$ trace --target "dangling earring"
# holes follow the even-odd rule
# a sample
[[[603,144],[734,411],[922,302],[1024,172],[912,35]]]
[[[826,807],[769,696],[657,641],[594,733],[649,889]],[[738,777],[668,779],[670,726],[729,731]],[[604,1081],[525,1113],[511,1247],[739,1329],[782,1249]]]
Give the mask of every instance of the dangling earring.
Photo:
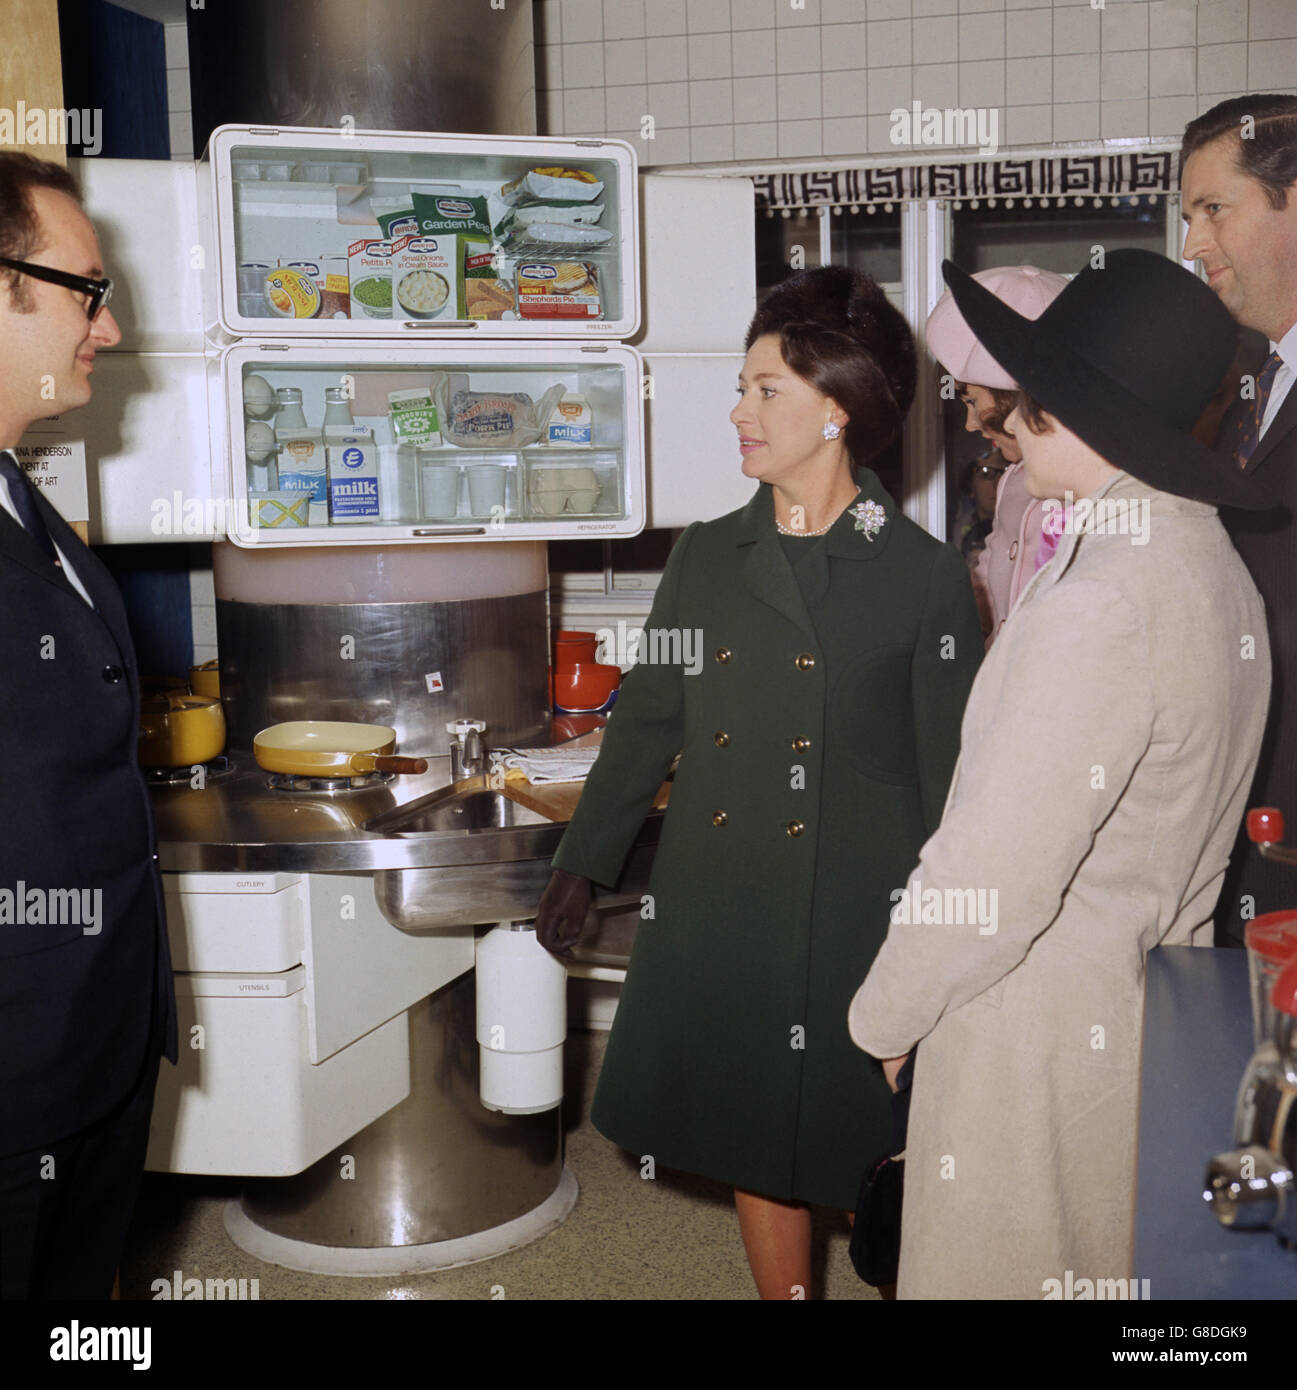
[[[831,420],[825,423],[823,427],[823,436],[826,441],[832,441],[837,439],[841,434],[841,427]]]

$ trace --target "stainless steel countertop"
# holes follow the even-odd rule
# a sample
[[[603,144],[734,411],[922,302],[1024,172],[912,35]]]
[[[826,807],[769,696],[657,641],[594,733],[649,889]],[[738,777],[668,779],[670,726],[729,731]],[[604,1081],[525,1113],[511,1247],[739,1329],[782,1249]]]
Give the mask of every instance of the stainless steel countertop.
[[[450,785],[449,759],[431,759],[427,774],[398,777],[383,786],[336,793],[292,793],[271,789],[251,754],[230,754],[232,770],[197,790],[187,785],[151,788],[157,827],[160,866],[164,871],[357,872],[489,864],[552,858],[565,829],[564,822],[402,835],[377,834],[362,828],[381,813],[413,802]],[[662,814],[654,811],[647,820],[636,843],[656,843]]]

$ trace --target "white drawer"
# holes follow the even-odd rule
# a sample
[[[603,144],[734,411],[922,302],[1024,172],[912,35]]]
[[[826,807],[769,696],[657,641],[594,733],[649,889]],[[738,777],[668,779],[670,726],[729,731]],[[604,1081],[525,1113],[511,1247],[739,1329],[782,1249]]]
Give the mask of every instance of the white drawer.
[[[229,973],[282,972],[303,963],[308,909],[307,881],[303,875],[279,873],[258,874],[168,873],[162,876],[173,967],[176,971]]]
[[[410,1087],[408,1018],[402,1013],[316,1066],[308,1060],[305,992],[265,997],[233,997],[205,992],[211,980],[177,978],[179,1059],[177,1067],[164,1062],[159,1072],[145,1166],[155,1172],[286,1177],[300,1172],[408,1096]]]

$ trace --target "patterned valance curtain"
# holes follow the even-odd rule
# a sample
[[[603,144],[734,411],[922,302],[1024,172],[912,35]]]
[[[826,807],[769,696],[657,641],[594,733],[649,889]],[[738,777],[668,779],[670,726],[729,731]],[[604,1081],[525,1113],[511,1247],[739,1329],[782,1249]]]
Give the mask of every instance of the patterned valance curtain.
[[[1029,205],[1052,200],[1058,205],[1090,198],[1123,198],[1148,194],[1151,202],[1178,188],[1179,157],[1176,151],[1118,153],[1029,159],[977,158],[957,162],[759,175],[754,178],[758,209],[877,208],[911,200],[946,199],[973,204],[992,200]]]

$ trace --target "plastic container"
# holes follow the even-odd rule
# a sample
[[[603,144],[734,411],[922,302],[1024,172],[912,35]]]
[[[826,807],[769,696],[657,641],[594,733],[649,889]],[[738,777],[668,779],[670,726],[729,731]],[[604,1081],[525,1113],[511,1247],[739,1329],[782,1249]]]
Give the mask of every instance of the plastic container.
[[[431,520],[451,520],[458,517],[461,471],[458,466],[449,462],[428,460],[424,452],[419,450],[420,463],[419,467],[421,495],[420,513],[423,518]]]
[[[524,451],[528,515],[534,518],[552,518],[570,516],[614,515],[620,513],[619,458],[617,452],[578,448],[560,448],[541,446]]]
[[[307,525],[310,494],[302,491],[277,490],[250,494],[253,524],[260,527],[298,527]]]

